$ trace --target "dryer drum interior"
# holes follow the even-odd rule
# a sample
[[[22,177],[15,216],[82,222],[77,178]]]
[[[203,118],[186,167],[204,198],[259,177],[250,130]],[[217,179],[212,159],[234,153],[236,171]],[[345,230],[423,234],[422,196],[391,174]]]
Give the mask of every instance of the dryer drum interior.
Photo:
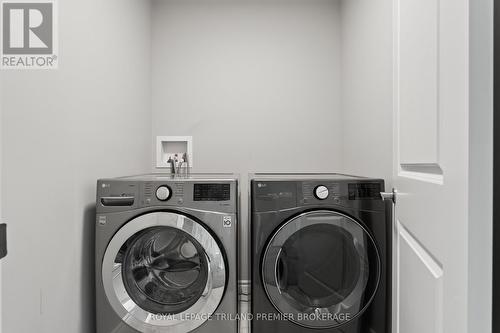
[[[262,265],[262,278],[266,292],[274,307],[294,323],[311,328],[329,328],[343,325],[360,315],[370,303],[376,292],[380,277],[380,259],[377,248],[371,236],[363,226],[352,218],[334,211],[321,210],[304,213],[284,223],[271,237],[264,254]]]

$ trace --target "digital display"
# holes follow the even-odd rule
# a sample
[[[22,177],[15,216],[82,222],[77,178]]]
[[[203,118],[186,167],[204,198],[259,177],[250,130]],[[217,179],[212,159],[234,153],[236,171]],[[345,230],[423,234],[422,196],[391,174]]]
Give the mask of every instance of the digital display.
[[[194,184],[193,201],[225,201],[230,200],[230,184],[206,183],[208,184]]]
[[[381,185],[380,183],[353,183],[348,185],[348,194],[349,200],[364,199],[380,199]]]

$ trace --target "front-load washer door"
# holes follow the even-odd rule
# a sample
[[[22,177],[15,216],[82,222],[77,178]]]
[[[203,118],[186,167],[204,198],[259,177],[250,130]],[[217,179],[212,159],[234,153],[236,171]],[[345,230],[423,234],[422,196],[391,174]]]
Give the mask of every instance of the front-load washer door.
[[[377,289],[380,277],[380,259],[377,248],[371,236],[363,226],[354,219],[337,212],[325,210],[316,210],[299,215],[284,223],[274,234],[269,241],[262,260],[262,279],[267,295],[274,306],[282,315],[282,320],[289,320],[299,325],[310,328],[331,328],[343,325],[359,316],[371,302]]]
[[[155,212],[140,216],[126,223],[111,240],[106,250],[102,267],[102,279],[105,292],[111,306],[124,322],[140,332],[172,332],[181,333],[188,332],[202,325],[215,311],[222,299],[226,283],[226,270],[223,252],[216,241],[203,225],[184,215],[170,212]]]

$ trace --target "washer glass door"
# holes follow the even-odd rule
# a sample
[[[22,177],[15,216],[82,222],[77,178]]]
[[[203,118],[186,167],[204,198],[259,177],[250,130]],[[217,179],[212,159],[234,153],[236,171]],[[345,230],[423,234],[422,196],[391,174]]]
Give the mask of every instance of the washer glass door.
[[[221,301],[225,287],[226,273],[222,251],[213,237],[203,226],[185,215],[167,212],[156,212],[140,216],[126,223],[114,236],[108,246],[104,257],[102,272],[104,289],[111,305],[122,320],[140,332],[157,332],[163,327],[169,331],[182,333],[191,331],[205,322],[215,311]]]
[[[331,211],[322,210],[308,212],[291,219],[278,229],[269,241],[263,258],[262,271],[263,282],[267,295],[275,307],[285,318],[302,326],[313,328],[329,328],[343,325],[360,315],[367,307],[375,295],[380,277],[380,257],[372,237],[360,223],[345,215]]]
[[[184,312],[197,302],[205,288],[209,271],[207,257],[200,243],[186,232],[172,227],[161,226],[147,228],[137,233],[124,244],[116,258],[114,263],[121,263],[121,269],[125,287],[132,300],[141,308],[152,313],[173,315]]]

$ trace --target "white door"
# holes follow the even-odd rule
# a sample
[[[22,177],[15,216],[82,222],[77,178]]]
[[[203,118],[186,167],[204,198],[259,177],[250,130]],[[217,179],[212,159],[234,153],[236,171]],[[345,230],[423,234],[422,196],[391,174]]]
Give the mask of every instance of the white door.
[[[398,191],[395,218],[395,306],[394,333],[459,333],[468,331],[468,229],[469,143],[469,2],[453,0],[394,0],[395,61],[394,94],[395,98],[394,151],[394,186]]]

